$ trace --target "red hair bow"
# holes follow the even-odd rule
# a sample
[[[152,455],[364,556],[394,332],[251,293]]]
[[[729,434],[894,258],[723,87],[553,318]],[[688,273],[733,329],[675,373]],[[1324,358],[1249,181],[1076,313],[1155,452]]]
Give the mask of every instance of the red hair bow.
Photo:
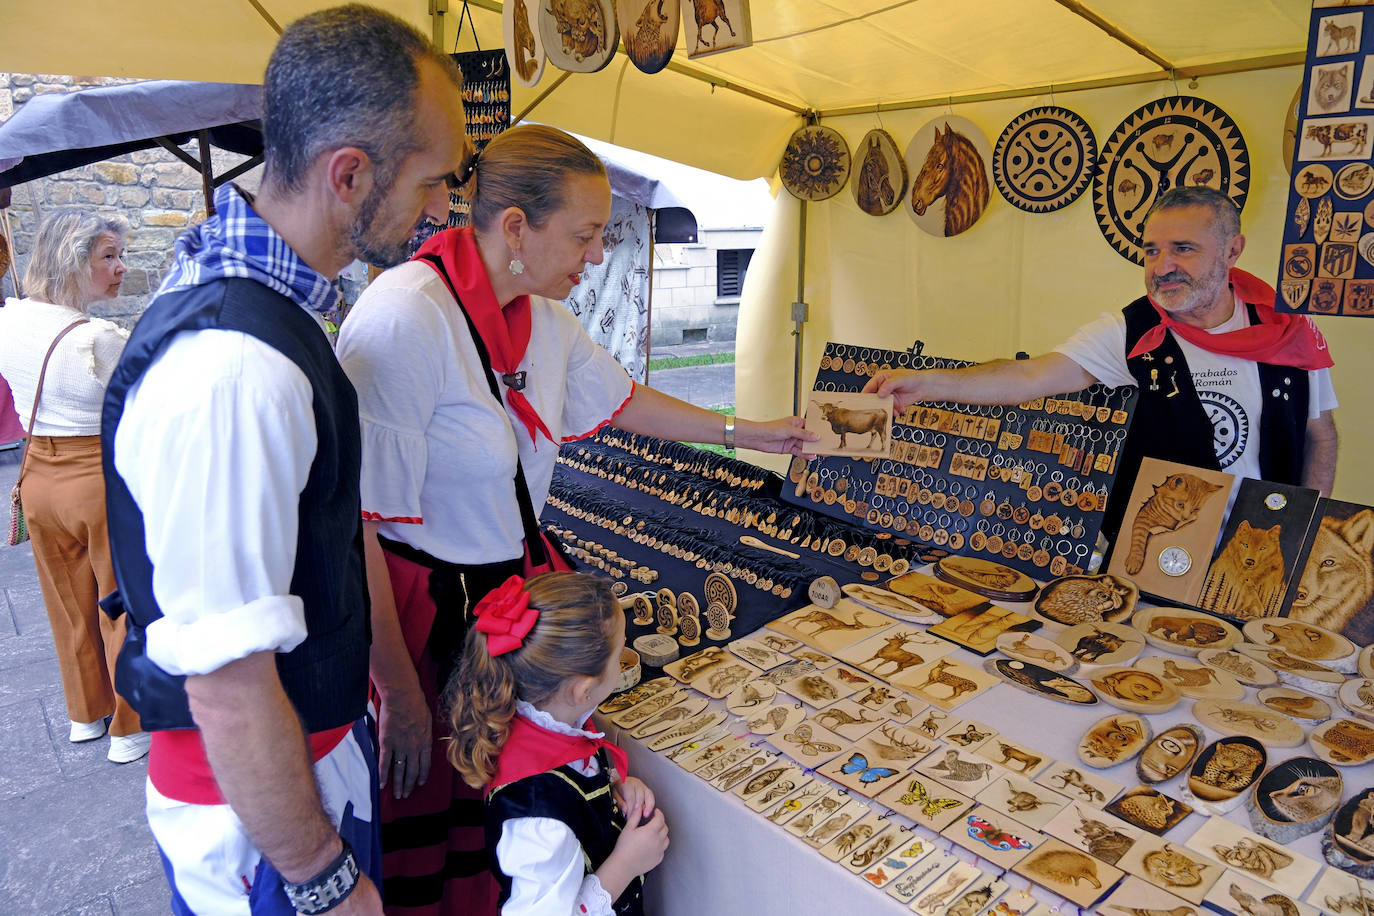
[[[529,606],[529,594],[523,590],[524,581],[519,575],[513,575],[497,589],[489,593],[478,602],[474,611],[477,630],[487,634],[487,648],[490,656],[495,657],[522,647],[524,638],[534,626],[538,618],[539,610]]]

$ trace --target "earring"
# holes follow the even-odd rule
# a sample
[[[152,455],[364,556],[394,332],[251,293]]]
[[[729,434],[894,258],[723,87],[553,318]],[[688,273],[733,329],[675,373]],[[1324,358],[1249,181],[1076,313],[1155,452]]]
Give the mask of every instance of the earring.
[[[508,269],[511,275],[515,276],[519,276],[523,274],[525,270],[525,266],[519,257],[513,257],[508,264]]]

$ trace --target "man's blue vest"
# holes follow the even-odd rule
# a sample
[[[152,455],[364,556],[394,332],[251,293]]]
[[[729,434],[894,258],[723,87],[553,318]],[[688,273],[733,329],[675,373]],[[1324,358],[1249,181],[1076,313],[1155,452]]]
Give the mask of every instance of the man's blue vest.
[[[109,614],[128,613],[128,634],[117,663],[115,687],[139,714],[146,730],[194,728],[182,676],[170,675],[146,657],[145,628],[163,615],[152,592],[153,566],[146,552],[144,517],[116,469],[115,435],[127,396],[168,340],[183,330],[235,329],[254,337],[286,356],[304,373],[312,388],[317,450],[297,506],[298,535],[294,570],[289,592],[303,600],[308,638],[293,651],[276,655],[282,685],[308,733],[344,726],[362,716],[366,705],[370,635],[369,608],[364,573],[359,486],[361,444],[355,391],[340,367],[326,337],[308,313],[292,301],[258,283],[244,279],[224,279],[157,297],[136,325],[107,390],[102,413],[102,443],[110,546],[118,590],[100,602]],[[234,538],[236,518],[207,520]],[[190,562],[215,562],[215,557],[187,557]],[[235,436],[234,429],[224,429],[224,438]]]

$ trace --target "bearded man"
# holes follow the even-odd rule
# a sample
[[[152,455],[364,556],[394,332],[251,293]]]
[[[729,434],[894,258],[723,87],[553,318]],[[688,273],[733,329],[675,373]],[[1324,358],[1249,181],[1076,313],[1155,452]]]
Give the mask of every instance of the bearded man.
[[[1332,413],[1337,403],[1329,372],[1332,362],[1324,339],[1308,317],[1275,313],[1273,288],[1235,265],[1245,247],[1237,208],[1225,194],[1208,187],[1176,187],[1160,196],[1147,216],[1143,236],[1146,296],[1083,327],[1052,352],[1029,359],[996,361],[957,370],[884,370],[872,377],[864,391],[894,396],[897,410],[919,401],[955,401],[978,404],[1015,404],[1054,394],[1077,391],[1097,382],[1110,386],[1136,386],[1139,399],[1130,431],[1119,456],[1117,475],[1103,527],[1110,535],[1118,528],[1143,457],[1147,456],[1249,477],[1312,487],[1329,496],[1335,475],[1337,435]]]

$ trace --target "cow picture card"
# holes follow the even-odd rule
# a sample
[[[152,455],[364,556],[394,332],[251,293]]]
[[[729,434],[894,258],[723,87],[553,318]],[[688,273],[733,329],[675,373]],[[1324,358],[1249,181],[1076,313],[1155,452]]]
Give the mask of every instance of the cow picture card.
[[[855,392],[813,390],[809,396],[805,417],[807,431],[819,435],[818,441],[807,444],[807,451],[823,456],[833,455],[864,459],[891,457],[891,430],[893,423],[893,398]]]

